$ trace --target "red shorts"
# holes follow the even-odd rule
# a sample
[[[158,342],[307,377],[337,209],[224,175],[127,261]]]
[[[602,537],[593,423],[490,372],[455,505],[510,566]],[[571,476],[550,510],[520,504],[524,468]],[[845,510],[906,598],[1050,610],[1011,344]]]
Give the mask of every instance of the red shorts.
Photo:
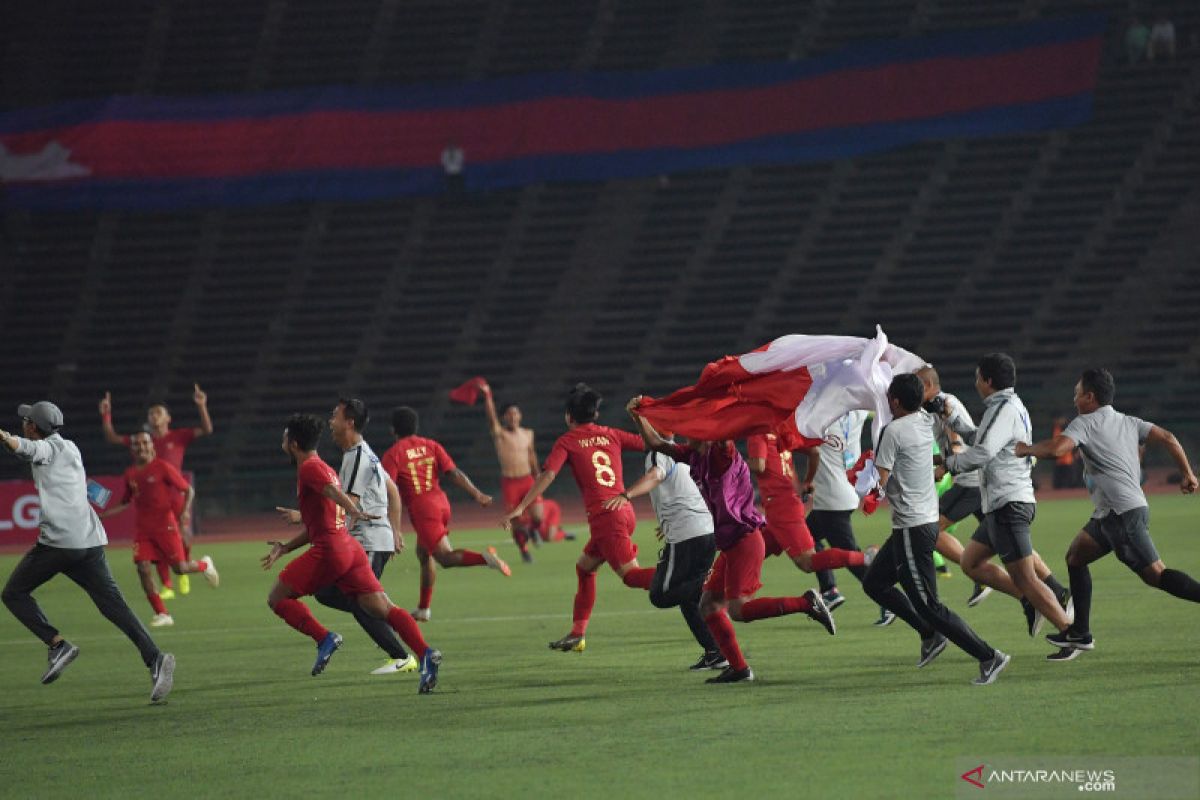
[[[720,553],[713,565],[705,582],[703,589],[711,594],[714,599],[734,599],[755,594],[761,587],[761,570],[765,554],[765,547],[762,535],[756,530],[742,537],[732,548]]]
[[[187,561],[182,541],[178,532],[173,530],[149,535],[140,535],[135,538],[133,550],[133,562],[149,562],[164,563],[172,565]]]
[[[781,518],[775,515],[769,514],[763,532],[766,556],[775,556],[785,552],[792,558],[815,548],[815,541],[803,516],[795,517],[788,515]]]
[[[606,536],[598,539],[593,537],[588,542],[583,551],[585,555],[602,559],[607,562],[614,571],[619,571],[620,567],[636,559],[638,551],[637,546],[628,535],[620,535],[616,536]]]
[[[507,511],[514,509],[524,498],[534,484],[534,478],[532,474],[517,478],[501,477],[501,490]],[[541,502],[543,498],[537,497],[532,505],[536,505]],[[521,519],[528,517],[527,512]]]
[[[348,596],[383,592],[383,588],[374,574],[364,550],[356,543],[351,547],[311,547],[288,564],[280,574],[278,579],[299,595],[310,595],[332,584]]]
[[[439,541],[448,535],[451,516],[451,510],[448,501],[444,500],[426,507],[409,507],[408,512],[410,520],[417,535],[420,546],[430,553],[434,552]]]
[[[627,503],[615,511],[601,513],[593,515],[589,514],[588,521],[591,539],[600,539],[615,536],[631,537],[636,526],[636,517],[631,504]]]

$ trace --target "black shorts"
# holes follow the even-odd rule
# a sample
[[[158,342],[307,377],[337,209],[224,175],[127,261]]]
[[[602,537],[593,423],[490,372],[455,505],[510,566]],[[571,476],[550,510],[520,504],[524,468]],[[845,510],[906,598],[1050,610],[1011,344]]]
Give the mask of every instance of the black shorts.
[[[1105,555],[1109,552],[1114,552],[1119,560],[1133,571],[1138,573],[1159,560],[1159,556],[1149,534],[1149,507],[1139,507],[1120,514],[1110,511],[1104,518],[1091,518],[1083,529],[1103,550]]]
[[[1036,515],[1036,504],[1025,502],[1010,502],[986,514],[983,523],[972,537],[972,540],[985,545],[998,555],[1003,563],[1011,563],[1032,555],[1031,523]]]
[[[953,524],[973,514],[978,520],[983,521],[981,490],[978,486],[968,487],[955,484],[939,498],[939,511],[941,515],[949,519]]]
[[[859,550],[851,522],[852,510],[843,511],[813,510],[808,513],[806,521],[814,540],[827,542],[831,547],[849,550]]]

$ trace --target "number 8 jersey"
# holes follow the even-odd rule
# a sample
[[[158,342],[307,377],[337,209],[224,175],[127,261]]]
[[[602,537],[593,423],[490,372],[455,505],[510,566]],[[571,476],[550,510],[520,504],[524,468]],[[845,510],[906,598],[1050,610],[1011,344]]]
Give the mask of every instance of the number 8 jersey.
[[[410,520],[417,514],[448,505],[448,500],[440,485],[440,476],[455,469],[456,465],[440,443],[434,440],[414,435],[397,440],[385,453],[381,462],[384,469],[399,489],[403,503],[409,514]]]
[[[608,512],[602,507],[605,501],[620,494],[625,490],[621,456],[623,450],[645,451],[644,444],[640,436],[629,432],[592,423],[574,427],[558,438],[542,468],[559,473],[564,463],[569,462],[576,482],[583,497],[589,519]]]

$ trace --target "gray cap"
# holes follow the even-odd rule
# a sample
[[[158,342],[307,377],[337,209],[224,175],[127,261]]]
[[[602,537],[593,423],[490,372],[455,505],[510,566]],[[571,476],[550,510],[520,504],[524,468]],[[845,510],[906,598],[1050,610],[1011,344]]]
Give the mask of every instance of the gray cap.
[[[62,426],[64,422],[62,413],[56,405],[48,401],[40,401],[32,405],[23,404],[18,407],[17,413],[21,418],[31,420],[38,429],[44,432],[53,432]]]

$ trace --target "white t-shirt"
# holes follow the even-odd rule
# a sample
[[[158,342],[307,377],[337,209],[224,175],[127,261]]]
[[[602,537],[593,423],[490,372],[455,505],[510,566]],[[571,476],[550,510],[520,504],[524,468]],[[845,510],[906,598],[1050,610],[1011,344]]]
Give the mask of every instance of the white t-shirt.
[[[939,507],[935,484],[932,446],[933,440],[928,412],[920,410],[888,423],[881,435],[875,461],[876,467],[890,472],[885,492],[892,509],[893,528],[905,528],[937,523],[939,519]]]
[[[825,431],[825,441],[819,448],[819,466],[814,478],[813,509],[825,511],[852,511],[858,507],[860,499],[845,473],[854,466],[861,454],[862,430],[870,412],[855,409],[841,417]]]
[[[713,534],[714,528],[711,514],[696,484],[692,478],[689,465],[680,464],[668,456],[651,451],[646,457],[646,472],[656,471],[663,480],[649,494],[660,527],[668,544],[675,544],[701,536]]]
[[[386,486],[386,476],[379,459],[366,442],[363,441],[344,452],[339,477],[345,493],[357,496],[361,508],[365,513],[378,516],[377,520],[356,520],[348,530],[360,543],[367,552],[395,552],[393,533],[387,516],[388,506]]]

